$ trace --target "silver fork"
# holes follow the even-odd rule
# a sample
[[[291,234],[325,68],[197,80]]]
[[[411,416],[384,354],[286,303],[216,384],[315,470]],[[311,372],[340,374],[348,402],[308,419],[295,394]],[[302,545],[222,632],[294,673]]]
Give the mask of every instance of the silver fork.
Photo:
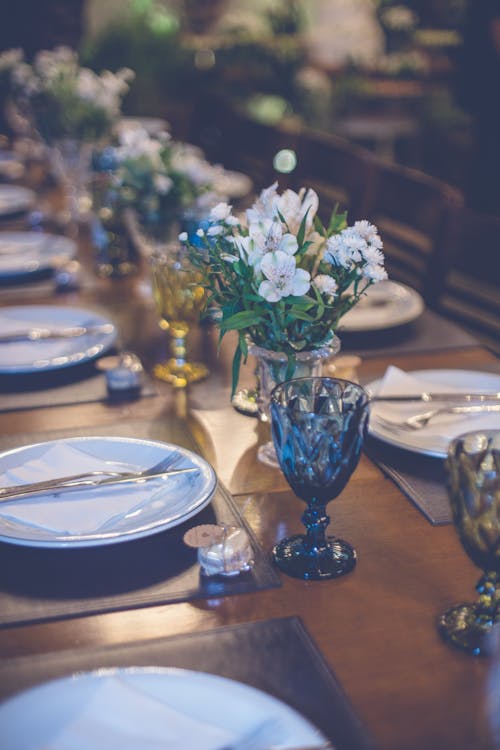
[[[105,469],[32,483],[0,488],[0,503],[17,498],[26,497],[36,494],[52,494],[59,491],[70,491],[83,487],[100,486],[110,484],[135,482],[161,476],[180,473],[189,473],[197,470],[197,467],[175,468],[181,457],[177,455],[168,455],[154,465],[139,472],[113,471]]]
[[[419,430],[423,428],[435,417],[444,414],[478,414],[490,412],[500,412],[500,404],[480,404],[478,405],[456,406],[445,407],[433,409],[410,417],[400,422],[389,420],[379,415],[375,415],[375,419],[389,429],[404,430]]]

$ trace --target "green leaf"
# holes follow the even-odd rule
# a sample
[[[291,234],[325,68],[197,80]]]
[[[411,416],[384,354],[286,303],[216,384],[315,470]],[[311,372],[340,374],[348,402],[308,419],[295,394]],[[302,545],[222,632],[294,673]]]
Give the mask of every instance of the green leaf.
[[[233,358],[232,367],[232,381],[231,398],[234,396],[238,383],[242,357],[242,352],[239,343],[235,351]]]
[[[318,216],[316,215],[313,220],[314,226],[317,232],[323,236],[325,237],[327,236],[327,232],[323,224]]]
[[[253,326],[259,325],[263,320],[260,315],[256,315],[254,311],[241,311],[219,322],[221,331],[235,330],[239,330]]]
[[[306,211],[303,218],[298,231],[297,236],[297,240],[299,248],[301,248],[304,242],[306,227],[307,220],[307,216],[310,210],[310,206]]]

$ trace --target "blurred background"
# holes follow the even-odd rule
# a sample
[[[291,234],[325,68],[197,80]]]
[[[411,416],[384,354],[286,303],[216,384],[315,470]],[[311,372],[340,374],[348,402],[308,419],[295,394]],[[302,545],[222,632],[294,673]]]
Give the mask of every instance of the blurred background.
[[[137,74],[123,107],[128,114],[166,117],[176,138],[192,137],[193,117],[199,122],[221,100],[234,104],[253,118],[270,124],[287,122],[337,134],[373,150],[381,157],[417,168],[448,181],[465,191],[469,203],[480,210],[498,211],[490,191],[483,191],[472,181],[477,149],[476,135],[477,103],[464,95],[466,26],[470,25],[466,0],[413,0],[407,3],[390,0],[151,0],[37,0],[15,0],[1,21],[0,48],[22,47],[29,60],[37,50],[67,44],[79,51],[85,64],[97,70],[130,66]],[[474,0],[473,6],[489,5],[482,0]]]

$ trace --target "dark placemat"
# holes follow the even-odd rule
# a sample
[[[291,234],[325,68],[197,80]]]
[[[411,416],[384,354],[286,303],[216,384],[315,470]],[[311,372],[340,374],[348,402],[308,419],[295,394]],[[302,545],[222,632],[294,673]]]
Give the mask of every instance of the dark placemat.
[[[452,519],[447,490],[444,463],[443,459],[421,455],[385,444],[373,438],[366,438],[364,449],[366,453],[397,485],[433,525],[444,525],[452,523]]]
[[[0,668],[0,697],[4,698],[39,683],[76,672],[116,666],[164,666],[189,669],[215,674],[247,684],[276,697],[301,713],[323,732],[334,744],[336,750],[375,750],[375,745],[353,710],[338,681],[301,621],[296,616],[257,622],[216,629],[209,631],[117,646],[65,651],[4,661]]]
[[[0,626],[42,621],[203,598],[210,598],[242,593],[279,586],[280,578],[239,512],[230,494],[220,484],[212,502],[198,514],[179,526],[141,539],[103,546],[69,549],[52,549],[29,547],[0,542]],[[252,541],[255,563],[251,571],[232,578],[218,576],[210,577],[201,576],[195,549],[186,546],[181,538],[187,529],[199,524],[218,522],[245,527]],[[193,441],[182,422],[170,416],[168,422],[155,423],[144,420],[132,420],[99,428],[18,435],[0,438],[0,450],[61,437],[81,435],[112,435],[161,440],[196,451]]]
[[[110,399],[107,390],[105,374],[97,368],[96,362],[92,361],[84,364],[43,373],[30,374],[0,375],[0,412],[27,409],[79,404],[113,400],[128,400],[157,395],[157,390],[148,376],[144,372],[143,383],[140,392],[122,394],[118,397],[114,396]]]
[[[418,319],[407,325],[378,331],[362,332],[347,332],[340,329],[338,333],[342,343],[342,353],[354,352],[362,357],[379,356],[410,353],[419,353],[473,347],[478,345],[477,339],[456,324],[444,318],[431,310],[426,309]]]

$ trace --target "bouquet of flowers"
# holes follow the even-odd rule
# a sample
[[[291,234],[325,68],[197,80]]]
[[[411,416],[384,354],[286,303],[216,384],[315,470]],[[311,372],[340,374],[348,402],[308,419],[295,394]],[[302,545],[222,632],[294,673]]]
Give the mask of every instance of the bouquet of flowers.
[[[381,241],[375,226],[364,220],[347,227],[347,215],[334,210],[327,227],[317,217],[318,197],[314,190],[302,188],[298,193],[286,189],[280,196],[276,183],[263,191],[243,219],[234,216],[230,205],[220,203],[210,213],[210,225],[206,231],[198,230],[202,248],[191,244],[184,232],[178,238],[188,245],[191,262],[200,270],[206,292],[207,309],[215,307],[219,310],[218,324],[222,338],[228,330],[238,331],[238,341],[233,362],[233,395],[237,385],[241,360],[247,356],[249,341],[266,349],[285,353],[288,359],[288,377],[293,374],[297,354],[329,344],[342,316],[355,305],[369,286],[387,277]]]
[[[107,134],[120,114],[121,100],[128,90],[129,82],[135,74],[129,69],[124,68],[115,73],[104,71],[100,74],[79,65],[77,53],[66,47],[59,47],[53,50],[42,50],[36,56],[32,65],[20,60],[12,72],[13,85],[19,99],[26,102],[33,118],[34,124],[42,138],[50,144],[63,139],[74,139],[80,141],[94,141]]]
[[[156,137],[152,137],[143,129],[139,127],[123,130],[119,135],[119,144],[114,150],[115,170],[112,177],[113,187],[117,194],[118,203],[124,208],[129,207],[134,209],[142,226],[161,235],[172,221],[180,219],[187,210],[208,212],[220,199],[214,192],[212,184],[215,175],[214,170],[196,147],[174,141],[168,132],[161,133]]]

